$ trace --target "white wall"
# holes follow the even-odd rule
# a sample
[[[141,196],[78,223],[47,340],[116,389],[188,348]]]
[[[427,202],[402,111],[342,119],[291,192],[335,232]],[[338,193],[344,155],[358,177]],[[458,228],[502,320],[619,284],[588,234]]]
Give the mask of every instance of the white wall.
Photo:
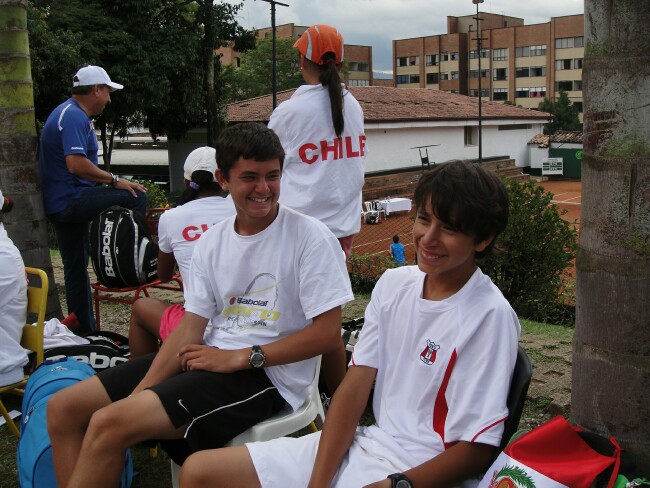
[[[529,147],[530,157],[529,155],[530,165],[531,168],[541,169],[543,160],[549,157],[548,154],[548,148],[540,148],[538,144],[530,144]]]
[[[426,148],[430,162],[442,162],[452,159],[474,159],[478,157],[478,145],[464,146],[464,129],[466,125],[476,128],[477,121],[449,121],[432,123],[366,123],[365,127],[367,139],[368,156],[366,172],[382,171],[421,165],[420,152],[413,147],[438,144],[438,146]],[[508,156],[515,159],[517,166],[529,166],[528,140],[542,131],[542,124],[533,122],[530,129],[498,130],[498,125],[524,124],[528,121],[509,120],[483,121],[482,130],[482,153],[484,158],[495,156]]]

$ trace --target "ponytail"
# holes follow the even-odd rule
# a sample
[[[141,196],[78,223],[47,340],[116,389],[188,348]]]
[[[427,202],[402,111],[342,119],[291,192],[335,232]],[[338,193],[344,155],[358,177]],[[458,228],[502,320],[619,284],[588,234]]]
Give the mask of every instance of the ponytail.
[[[222,195],[221,187],[214,180],[214,175],[209,171],[201,170],[197,170],[192,173],[192,178],[188,186],[180,196],[179,199],[179,205],[182,205],[198,198],[199,193],[203,192],[204,193],[208,192],[218,196]]]
[[[319,69],[319,82],[324,86],[328,88],[333,125],[337,137],[341,137],[344,129],[343,102],[343,95],[342,82],[337,65],[335,63],[334,53],[328,51],[322,58],[324,62],[322,65],[317,65]]]

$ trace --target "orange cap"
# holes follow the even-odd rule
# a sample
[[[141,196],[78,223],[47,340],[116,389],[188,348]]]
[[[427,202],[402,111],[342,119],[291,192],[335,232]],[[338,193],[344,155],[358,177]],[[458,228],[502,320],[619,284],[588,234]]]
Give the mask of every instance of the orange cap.
[[[323,65],[324,61],[322,59],[323,55],[329,52],[333,53],[335,57],[335,62],[337,65],[343,63],[344,45],[343,38],[336,28],[328,25],[320,24],[309,27],[295,43],[293,47],[298,49],[301,54],[307,59],[317,64]]]

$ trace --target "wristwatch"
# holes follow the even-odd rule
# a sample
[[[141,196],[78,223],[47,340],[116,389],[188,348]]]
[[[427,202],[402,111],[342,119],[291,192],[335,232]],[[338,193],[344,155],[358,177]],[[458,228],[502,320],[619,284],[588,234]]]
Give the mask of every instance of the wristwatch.
[[[407,476],[402,473],[396,473],[390,474],[387,478],[392,480],[391,488],[413,488],[413,485],[411,481]]]
[[[119,176],[112,173],[108,173],[111,175],[112,179],[111,186],[115,186],[115,185],[119,180],[120,182],[120,178]]]
[[[264,353],[259,345],[254,345],[249,356],[249,363],[252,368],[256,369],[263,368],[266,362],[266,358]]]

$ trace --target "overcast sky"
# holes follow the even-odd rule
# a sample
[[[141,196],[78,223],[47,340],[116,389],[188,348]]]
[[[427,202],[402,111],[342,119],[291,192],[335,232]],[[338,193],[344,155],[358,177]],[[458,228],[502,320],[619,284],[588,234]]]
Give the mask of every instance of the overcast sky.
[[[307,26],[318,23],[330,24],[338,28],[347,44],[372,45],[374,70],[392,72],[392,40],[446,33],[446,16],[462,16],[474,14],[476,8],[471,0],[279,0],[290,7],[276,5],[276,25],[291,23]],[[584,0],[485,0],[480,6],[481,11],[523,18],[525,25],[548,22],[552,17],[584,13]],[[263,0],[244,0],[244,4],[237,19],[245,28],[261,28],[271,26],[271,5]],[[224,0],[231,4],[240,0]]]

